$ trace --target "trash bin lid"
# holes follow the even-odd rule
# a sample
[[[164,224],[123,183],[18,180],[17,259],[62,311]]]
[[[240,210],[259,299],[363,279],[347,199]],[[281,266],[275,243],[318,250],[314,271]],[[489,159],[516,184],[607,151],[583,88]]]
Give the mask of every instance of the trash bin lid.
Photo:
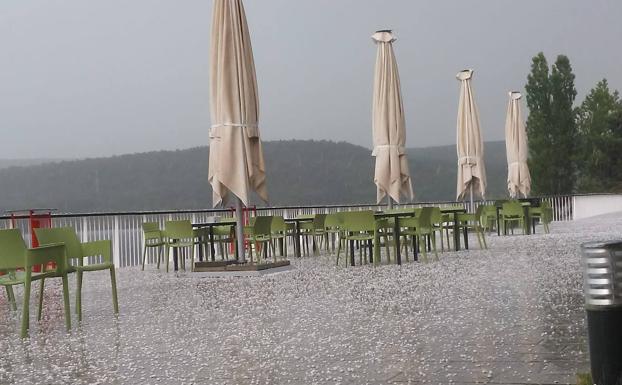
[[[581,245],[582,249],[622,249],[622,240],[610,240],[608,241],[598,241],[588,242]]]

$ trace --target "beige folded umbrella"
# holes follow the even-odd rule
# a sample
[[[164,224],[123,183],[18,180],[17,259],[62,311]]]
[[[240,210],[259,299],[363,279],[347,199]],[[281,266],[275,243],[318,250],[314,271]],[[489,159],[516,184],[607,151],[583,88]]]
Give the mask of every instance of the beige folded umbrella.
[[[380,203],[385,196],[389,195],[389,206],[392,200],[399,203],[401,194],[412,200],[413,192],[405,149],[406,134],[404,113],[398,68],[392,44],[396,39],[390,30],[376,32],[372,37],[378,46],[376,63],[373,100],[373,137],[374,149],[372,154],[376,159],[374,182],[377,186],[377,202]]]
[[[267,202],[267,197],[265,167],[258,125],[258,96],[254,62],[249,32],[243,5],[241,0],[214,0],[211,43],[210,84],[210,101],[212,124],[210,131],[209,177],[213,190],[213,205],[226,204],[230,193],[234,196],[238,220],[241,220],[241,204],[248,205],[251,190],[256,191],[260,198]],[[240,259],[244,262],[242,229],[241,222],[237,225]]]
[[[465,70],[458,73],[456,77],[461,82],[459,104],[457,122],[457,154],[458,158],[457,199],[461,200],[465,198],[467,194],[470,194],[472,208],[473,195],[477,194],[484,198],[486,189],[486,173],[483,159],[484,155],[483,143],[480,130],[480,123],[478,110],[475,101],[471,85],[471,81],[473,74],[473,70]]]
[[[508,189],[510,196],[514,198],[521,194],[525,197],[530,193],[531,185],[531,178],[527,163],[528,151],[527,137],[521,111],[520,100],[522,96],[519,92],[510,92],[506,118],[505,132],[506,136],[506,148],[508,167]]]

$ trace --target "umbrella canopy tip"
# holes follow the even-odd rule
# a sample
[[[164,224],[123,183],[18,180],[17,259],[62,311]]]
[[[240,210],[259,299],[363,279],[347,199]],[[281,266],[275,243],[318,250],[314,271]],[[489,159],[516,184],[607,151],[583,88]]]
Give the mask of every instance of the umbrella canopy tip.
[[[463,81],[461,80],[466,80],[470,79],[473,75],[474,71],[473,69],[466,69],[461,71],[456,75],[456,77],[457,79]]]
[[[378,43],[378,42],[391,43],[397,40],[392,30],[388,29],[382,29],[384,30],[379,30],[375,32],[372,36],[372,40],[373,40]]]
[[[517,100],[522,98],[522,94],[518,91],[510,91],[509,94],[510,98],[514,100]]]

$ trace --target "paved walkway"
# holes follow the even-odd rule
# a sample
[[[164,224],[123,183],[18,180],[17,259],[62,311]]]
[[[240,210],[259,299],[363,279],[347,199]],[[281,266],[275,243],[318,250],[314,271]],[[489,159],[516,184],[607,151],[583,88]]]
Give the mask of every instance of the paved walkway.
[[[201,279],[155,271],[152,265],[144,273],[136,269],[119,270],[118,278],[121,313],[117,319],[112,314],[108,275],[97,273],[85,275],[84,321],[69,334],[64,333],[59,285],[46,286],[46,318],[39,324],[33,321],[30,340],[21,341],[18,337],[19,315],[10,313],[3,295],[0,299],[0,383],[93,384],[385,384],[397,383],[428,384],[542,384],[575,383],[575,373],[588,371],[579,253],[579,243],[589,240],[619,238],[622,214],[592,220],[554,224],[550,235],[539,234],[528,236],[489,237],[489,249],[441,253],[439,262],[405,264],[401,267],[393,266],[344,268],[334,266],[334,258],[327,256],[306,258],[294,261],[295,271],[255,278]]]

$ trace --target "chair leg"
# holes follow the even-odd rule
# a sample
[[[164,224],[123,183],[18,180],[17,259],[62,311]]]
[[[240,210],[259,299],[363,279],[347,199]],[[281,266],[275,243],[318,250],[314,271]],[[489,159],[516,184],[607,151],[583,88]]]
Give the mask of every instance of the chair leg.
[[[168,274],[169,270],[169,249],[168,245],[165,246],[165,251],[166,267],[166,271]]]
[[[140,270],[144,271],[145,263],[147,252],[147,246],[145,243],[144,250],[142,260],[142,269]]]
[[[45,280],[44,278],[40,280],[39,291],[39,301],[38,306],[37,321],[40,321],[42,317],[44,289],[44,284]]]
[[[327,253],[328,254],[331,250],[331,244],[332,234],[328,232],[325,232],[324,236],[325,238],[325,250]]]
[[[432,245],[436,260],[438,261],[439,260],[438,255],[436,244],[436,237],[434,231],[432,234]],[[441,235],[441,240],[442,238],[442,233]]]
[[[485,237],[485,231],[482,231],[481,234],[483,244],[485,249],[488,249]]]
[[[119,313],[118,301],[117,292],[116,275],[115,268],[113,265],[110,269],[111,286],[112,292],[113,309],[115,314]]]
[[[29,327],[29,307],[31,287],[31,281],[28,277],[24,284],[23,303],[21,329],[21,338],[26,338]]]
[[[360,243],[360,240],[358,244],[359,252],[359,265],[363,265],[363,248]]]
[[[71,328],[71,317],[70,306],[69,289],[68,278],[66,273],[64,273],[62,277],[63,293],[64,307],[66,326],[68,332]]]
[[[387,235],[385,235],[385,247],[387,255],[387,263],[391,264],[391,256],[390,251],[389,240]]]
[[[339,260],[341,249],[342,240],[341,237],[339,237],[338,242],[337,249],[336,262],[336,266],[338,266],[339,262]]]
[[[15,298],[12,286],[5,286],[5,288],[7,295],[8,302],[12,311],[16,311],[17,309]]]
[[[190,270],[192,272],[194,272],[195,258],[195,248],[194,243],[190,248],[190,265],[191,263]]]
[[[76,309],[75,311],[78,316],[78,321],[82,321],[81,297],[82,289],[83,276],[83,272],[79,270],[76,274],[77,283],[76,288]]]
[[[428,261],[426,251],[426,237],[423,235],[422,235],[418,237],[418,239],[419,251],[422,257],[424,262],[427,263]]]
[[[160,267],[160,262],[162,251],[162,246],[158,246],[158,251],[157,266],[158,271]]]
[[[225,248],[222,242],[219,242],[218,245],[219,254],[221,255],[221,259],[224,260],[225,252],[226,246]]]
[[[482,233],[479,228],[476,228],[475,230],[475,234],[477,237],[477,243],[479,244],[479,248],[482,249],[485,247],[482,244]]]

